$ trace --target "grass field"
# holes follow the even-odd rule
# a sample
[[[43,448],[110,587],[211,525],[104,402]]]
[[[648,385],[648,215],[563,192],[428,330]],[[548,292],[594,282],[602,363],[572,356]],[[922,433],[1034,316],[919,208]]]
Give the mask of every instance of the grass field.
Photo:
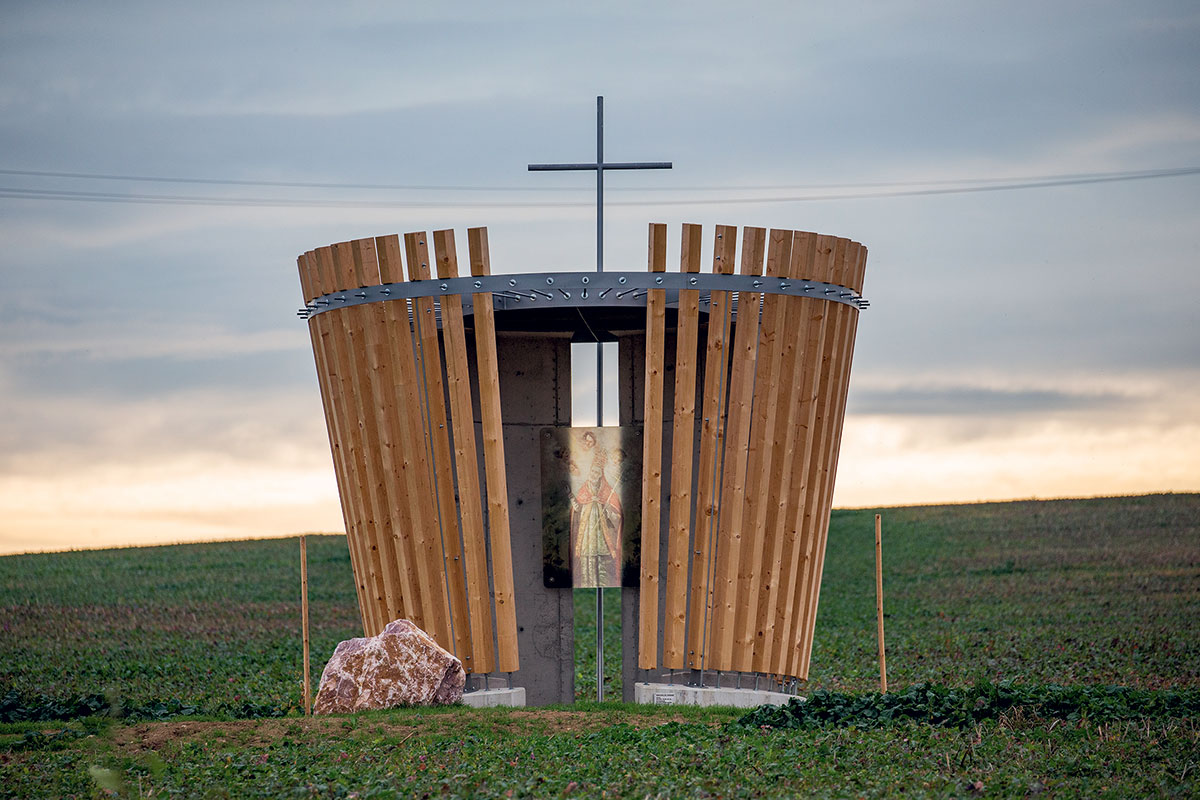
[[[999,705],[977,698],[957,720],[877,716],[872,516],[872,510],[834,512],[808,693],[845,712],[801,725],[739,723],[736,711],[581,704],[573,709],[509,711],[405,710],[311,721],[301,717],[297,547],[295,539],[0,557],[0,721],[0,797],[115,796],[310,797],[505,796],[1026,796],[1196,796],[1200,791],[1200,731],[1195,714],[1200,693],[1200,495],[1161,496],[892,509],[883,511],[889,688],[924,705],[938,693],[1001,682],[1041,698],[1045,684],[1068,685],[1084,704]],[[344,539],[309,537],[310,593],[315,676],[338,640],[360,634]],[[579,695],[593,695],[594,594],[576,596]],[[608,649],[607,692],[619,691],[619,649]],[[606,641],[619,642],[616,599],[607,602]],[[1147,691],[1133,695],[1098,688],[1115,684]]]

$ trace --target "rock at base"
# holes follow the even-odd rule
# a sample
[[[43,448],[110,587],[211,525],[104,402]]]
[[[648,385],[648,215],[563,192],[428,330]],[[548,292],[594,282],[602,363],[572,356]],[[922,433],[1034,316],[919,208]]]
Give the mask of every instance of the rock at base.
[[[339,643],[323,671],[312,712],[319,714],[344,713],[409,705],[433,705],[454,703],[461,700],[465,683],[465,672],[460,661],[414,624],[405,618],[390,622],[378,636],[352,639]]]

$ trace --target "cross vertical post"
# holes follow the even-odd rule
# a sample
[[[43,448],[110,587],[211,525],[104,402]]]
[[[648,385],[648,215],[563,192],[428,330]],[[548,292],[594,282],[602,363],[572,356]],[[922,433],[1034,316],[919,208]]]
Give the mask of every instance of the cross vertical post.
[[[596,211],[597,233],[597,272],[603,272],[603,206],[604,172],[614,170],[644,170],[673,169],[673,162],[605,162],[603,151],[603,96],[597,96],[597,154],[595,163],[560,163],[528,164],[528,171],[595,171],[597,175],[597,207]]]
[[[597,96],[597,154],[596,158],[597,192],[597,272],[603,272],[603,179],[604,173],[603,150],[603,96]],[[602,421],[598,421],[598,426],[602,426]]]
[[[623,162],[605,163],[603,148],[603,96],[597,96],[596,141],[596,159],[594,163],[528,164],[528,171],[596,171],[596,272],[603,272],[603,243],[604,171],[611,170],[673,169],[673,162]],[[597,701],[603,701],[603,665],[604,661],[603,646],[603,588],[599,586],[596,590],[597,636]],[[596,427],[603,427],[603,344],[597,340],[597,410]]]

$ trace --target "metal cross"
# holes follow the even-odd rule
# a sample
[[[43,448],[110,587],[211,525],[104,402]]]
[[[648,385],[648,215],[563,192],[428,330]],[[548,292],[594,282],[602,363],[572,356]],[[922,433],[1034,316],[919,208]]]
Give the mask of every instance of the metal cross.
[[[603,272],[603,177],[606,170],[672,169],[673,164],[669,162],[605,162],[603,154],[603,96],[597,96],[597,147],[596,162],[589,163],[528,164],[529,171],[595,171],[597,192],[596,211],[596,272]],[[603,701],[604,632],[603,611],[603,588],[596,589],[597,639],[597,664],[596,668],[597,688],[597,701]],[[603,345],[597,340],[597,427],[603,426]]]
[[[597,96],[597,151],[595,163],[528,164],[528,171],[596,171],[597,200],[596,204],[597,256],[597,272],[603,272],[603,214],[604,200],[603,196],[604,174],[605,170],[627,170],[672,169],[672,162],[604,162],[603,149],[603,96]]]

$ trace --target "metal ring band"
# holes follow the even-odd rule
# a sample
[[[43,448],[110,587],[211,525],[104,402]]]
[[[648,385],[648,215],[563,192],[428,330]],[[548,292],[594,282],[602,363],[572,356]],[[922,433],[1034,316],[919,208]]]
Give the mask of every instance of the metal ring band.
[[[849,287],[820,281],[762,276],[700,273],[606,272],[570,272],[566,273],[530,273],[435,279],[377,285],[329,293],[316,298],[296,313],[305,319],[333,309],[368,303],[423,297],[463,296],[465,309],[471,306],[471,296],[477,293],[492,293],[495,310],[507,310],[571,306],[644,306],[645,293],[654,288],[668,291],[668,304],[676,303],[679,290],[695,290],[710,298],[713,291],[778,294],[822,299],[845,304],[860,310],[869,307],[869,302]]]

